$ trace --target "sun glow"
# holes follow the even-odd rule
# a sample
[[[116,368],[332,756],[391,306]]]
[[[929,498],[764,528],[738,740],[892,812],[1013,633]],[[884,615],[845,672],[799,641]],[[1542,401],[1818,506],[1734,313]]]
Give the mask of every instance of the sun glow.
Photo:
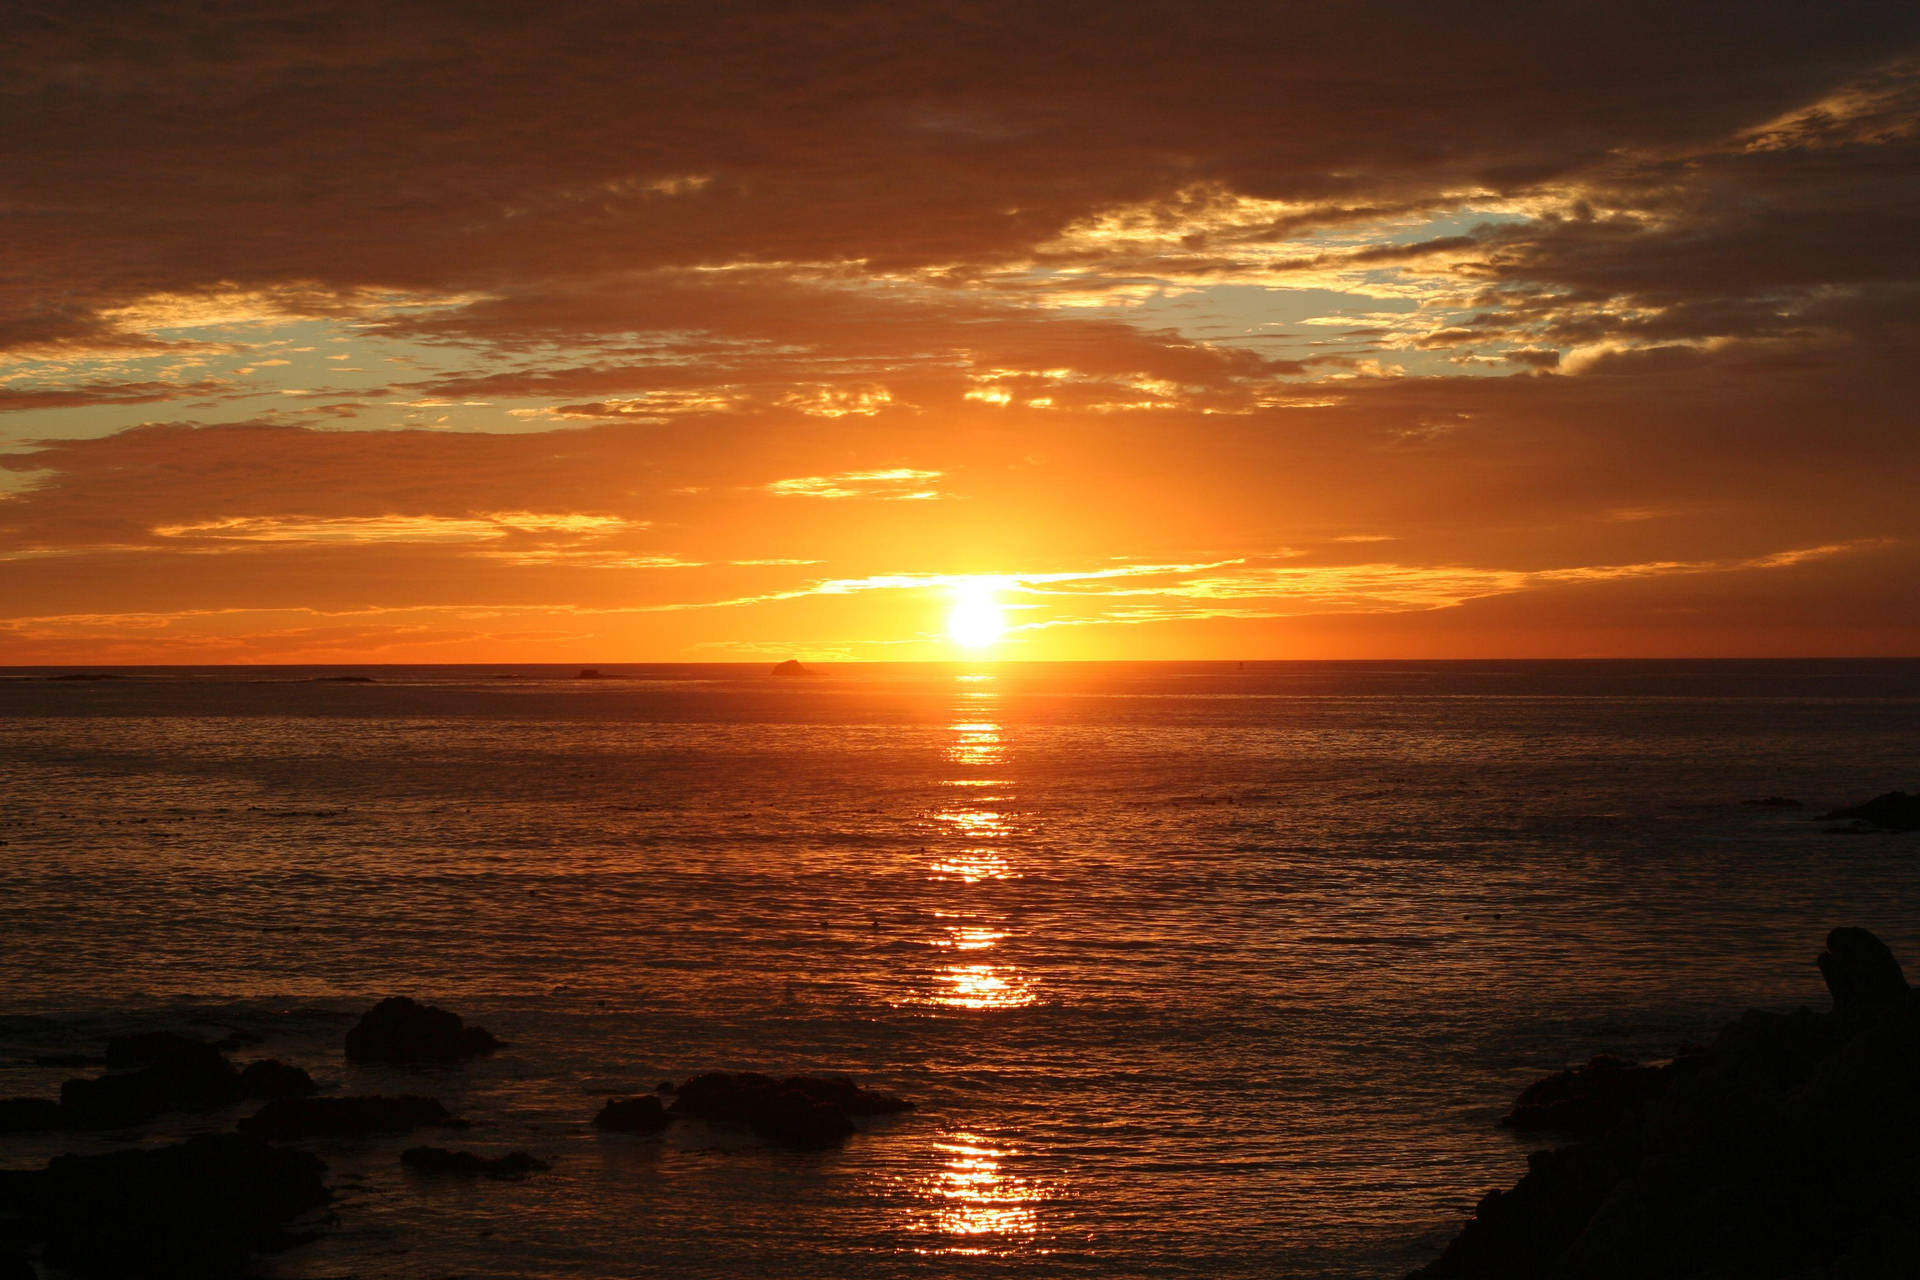
[[[997,598],[997,581],[988,579],[956,582],[953,587],[954,603],[948,615],[948,633],[954,643],[966,649],[985,649],[999,642],[1007,630],[1005,614]]]

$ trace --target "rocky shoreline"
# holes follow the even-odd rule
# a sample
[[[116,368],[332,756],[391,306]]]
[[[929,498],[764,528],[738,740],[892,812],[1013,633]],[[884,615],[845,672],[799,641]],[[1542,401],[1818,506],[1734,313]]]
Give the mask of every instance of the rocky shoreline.
[[[1513,1128],[1559,1130],[1585,1140],[1531,1155],[1527,1172],[1512,1189],[1489,1192],[1441,1256],[1412,1274],[1411,1280],[1884,1280],[1920,1274],[1920,999],[1881,940],[1863,929],[1837,928],[1817,961],[1834,1003],[1829,1012],[1746,1013],[1727,1025],[1710,1045],[1657,1068],[1602,1058],[1530,1085],[1504,1123]]]
[[[316,1232],[333,1197],[320,1156],[286,1144],[317,1140],[373,1140],[423,1129],[462,1130],[471,1126],[434,1098],[421,1096],[322,1096],[307,1071],[270,1059],[236,1067],[226,1056],[237,1043],[209,1043],[167,1031],[112,1039],[101,1057],[71,1056],[62,1065],[106,1065],[108,1074],[66,1080],[58,1098],[0,1098],[0,1134],[107,1130],[133,1144],[144,1125],[165,1114],[263,1102],[229,1132],[199,1134],[172,1145],[55,1157],[41,1170],[0,1172],[0,1280],[35,1280],[33,1257],[73,1277],[226,1280],[251,1274],[251,1255],[287,1248]],[[612,1101],[591,1122],[600,1132],[652,1135],[680,1118],[743,1129],[766,1146],[813,1152],[841,1145],[859,1129],[854,1120],[909,1111],[915,1104],[835,1077],[708,1072],[659,1089],[675,1098],[670,1107],[649,1095]],[[508,1046],[448,1011],[395,996],[371,1007],[347,1033],[342,1050],[349,1062],[448,1068]],[[400,1152],[399,1162],[415,1174],[517,1181],[551,1166],[522,1150],[495,1157],[418,1144]]]

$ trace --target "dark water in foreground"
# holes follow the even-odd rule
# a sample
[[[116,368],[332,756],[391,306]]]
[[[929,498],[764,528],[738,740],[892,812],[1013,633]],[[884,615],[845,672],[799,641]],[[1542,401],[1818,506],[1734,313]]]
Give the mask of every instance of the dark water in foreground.
[[[1824,1001],[1811,959],[1830,924],[1861,923],[1920,961],[1920,837],[1826,835],[1807,813],[1920,783],[1920,662],[1700,662],[857,668],[790,683],[739,667],[605,668],[607,681],[541,668],[370,669],[378,684],[311,683],[315,670],[202,671],[98,683],[0,682],[0,1093],[51,1093],[68,1072],[23,1061],[138,1026],[247,1030],[339,1092],[433,1092],[476,1123],[455,1145],[552,1157],[555,1170],[521,1184],[448,1185],[401,1170],[396,1141],[319,1145],[340,1192],[337,1227],[269,1264],[282,1276],[1393,1276],[1431,1255],[1485,1187],[1514,1179],[1526,1152],[1492,1122],[1526,1079],[1599,1049],[1659,1054],[1747,1007]],[[586,1123],[604,1097],[711,1068],[845,1071],[923,1103],[831,1154],[793,1155],[692,1126],[651,1141],[595,1134]],[[515,1043],[497,1057],[448,1074],[347,1067],[338,1051],[346,1017],[395,992],[442,1001]],[[35,1167],[52,1152],[106,1142],[0,1138],[0,1167]],[[230,1113],[179,1118],[146,1138],[232,1124]],[[1807,801],[1799,813],[1741,806],[1771,793]]]

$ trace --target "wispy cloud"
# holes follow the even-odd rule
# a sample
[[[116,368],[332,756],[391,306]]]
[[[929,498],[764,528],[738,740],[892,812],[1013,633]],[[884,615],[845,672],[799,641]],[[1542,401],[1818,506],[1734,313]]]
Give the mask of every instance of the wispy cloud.
[[[452,544],[495,541],[516,534],[562,537],[600,536],[632,527],[631,522],[618,517],[575,513],[489,512],[467,517],[392,515],[364,517],[242,516],[155,526],[152,532],[159,537],[233,542],[343,544],[395,543]]]
[[[934,484],[942,478],[942,472],[905,468],[846,472],[831,475],[798,477],[773,481],[762,487],[768,492],[779,496],[836,499],[928,500],[942,496]]]

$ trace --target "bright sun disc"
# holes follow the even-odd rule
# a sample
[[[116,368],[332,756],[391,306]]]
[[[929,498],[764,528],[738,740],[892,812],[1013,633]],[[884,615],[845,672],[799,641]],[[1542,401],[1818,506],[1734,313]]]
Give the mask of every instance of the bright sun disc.
[[[952,641],[965,648],[978,649],[989,647],[999,641],[1006,631],[1005,615],[990,586],[970,584],[956,588],[956,601],[948,617],[948,630]]]

